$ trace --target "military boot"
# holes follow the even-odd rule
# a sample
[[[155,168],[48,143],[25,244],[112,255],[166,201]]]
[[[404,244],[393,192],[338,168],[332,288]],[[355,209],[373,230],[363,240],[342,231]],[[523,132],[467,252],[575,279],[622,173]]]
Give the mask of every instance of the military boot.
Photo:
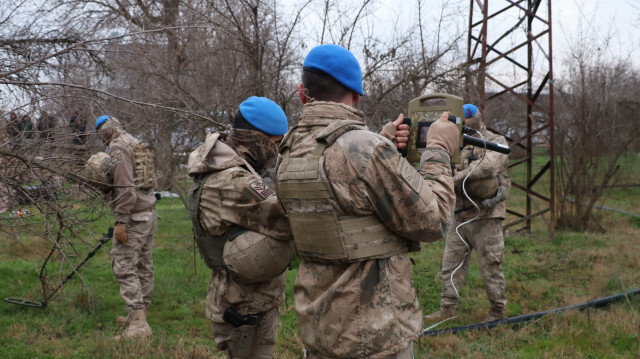
[[[116,321],[117,325],[122,327],[126,326],[130,319],[130,316],[128,315],[124,316],[118,316],[116,319]]]
[[[129,313],[125,316],[118,316],[116,319],[117,326],[126,327],[130,321],[132,317]],[[147,312],[147,308],[146,307],[143,309],[145,313],[145,316]]]
[[[488,322],[505,319],[504,318],[504,307],[500,307],[492,305],[489,312],[488,316],[482,321],[483,323]]]
[[[146,315],[143,309],[139,309],[130,314],[131,319],[129,324],[122,335],[119,335],[114,338],[117,340],[124,339],[128,339],[140,337],[148,337],[152,335],[152,330],[146,320]]]
[[[441,321],[445,319],[451,318],[455,316],[455,305],[453,306],[441,306],[439,310],[428,315],[424,316],[424,321],[429,322],[437,322]]]

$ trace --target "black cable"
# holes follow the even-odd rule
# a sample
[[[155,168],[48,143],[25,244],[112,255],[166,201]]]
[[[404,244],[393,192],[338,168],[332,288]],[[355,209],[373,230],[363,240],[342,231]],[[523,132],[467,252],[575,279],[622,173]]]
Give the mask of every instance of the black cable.
[[[602,298],[596,300],[574,305],[553,309],[547,311],[523,315],[490,322],[479,323],[451,328],[447,328],[443,329],[426,331],[422,332],[424,336],[436,336],[442,334],[446,334],[450,333],[454,334],[465,331],[481,329],[491,329],[503,324],[511,324],[539,318],[547,314],[561,312],[572,309],[583,310],[590,307],[597,308],[601,307],[613,302],[634,294],[640,294],[640,288],[638,288],[633,290]]]

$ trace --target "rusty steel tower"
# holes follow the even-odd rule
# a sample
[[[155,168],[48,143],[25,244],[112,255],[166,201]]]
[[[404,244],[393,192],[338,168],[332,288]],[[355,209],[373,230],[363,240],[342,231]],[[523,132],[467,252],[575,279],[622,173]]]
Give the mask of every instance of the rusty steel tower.
[[[483,116],[491,113],[486,123],[493,128],[491,120],[500,116],[491,108],[499,108],[501,112],[511,113],[507,127],[517,129],[506,133],[499,128],[494,131],[504,134],[513,150],[512,158],[517,157],[516,161],[510,163],[510,170],[524,165],[525,179],[512,179],[511,196],[524,193],[525,211],[520,212],[509,209],[508,213],[514,216],[505,220],[504,228],[516,227],[518,231],[530,231],[533,218],[542,217],[553,236],[555,219],[554,160],[554,121],[551,0],[493,0],[470,0],[470,8],[467,57],[468,63],[467,98],[475,100]],[[545,164],[536,159],[536,147],[546,148],[549,159]]]

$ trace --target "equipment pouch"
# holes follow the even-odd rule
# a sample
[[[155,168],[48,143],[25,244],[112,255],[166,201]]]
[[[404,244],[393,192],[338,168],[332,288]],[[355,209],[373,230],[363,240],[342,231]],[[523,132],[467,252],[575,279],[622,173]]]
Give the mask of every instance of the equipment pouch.
[[[139,213],[135,213],[130,216],[132,221],[139,222],[145,222],[150,220],[151,218],[151,212],[141,212]]]
[[[257,326],[255,325],[243,325],[232,330],[232,337],[231,341],[237,350],[238,355],[241,357],[249,357],[251,353],[255,339]]]

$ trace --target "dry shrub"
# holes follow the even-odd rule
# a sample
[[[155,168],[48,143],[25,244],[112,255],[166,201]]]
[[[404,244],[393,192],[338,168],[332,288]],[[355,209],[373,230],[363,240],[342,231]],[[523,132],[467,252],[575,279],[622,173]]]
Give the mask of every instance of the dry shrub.
[[[35,236],[25,240],[16,239],[8,244],[5,250],[5,253],[12,257],[18,257],[27,260],[38,260],[46,256],[49,250],[50,242],[43,238]]]
[[[274,352],[276,358],[289,359],[294,359],[298,358],[302,355],[301,352],[304,345],[298,331],[296,331],[290,336],[282,340],[282,338],[278,338],[276,343],[276,347]],[[284,352],[279,352],[282,350]]]
[[[214,349],[215,345],[212,340],[210,347],[206,347],[201,345],[190,345],[186,343],[182,339],[171,348],[172,358],[191,358],[196,359],[219,358],[224,358],[224,354],[221,352]]]
[[[451,357],[467,357],[470,353],[465,345],[462,345],[466,339],[461,336],[450,334],[433,337],[423,337],[420,342],[428,348],[427,352],[447,353],[451,355]]]
[[[148,340],[134,340],[116,341],[109,337],[111,341],[109,346],[107,344],[108,356],[114,359],[127,358],[159,357],[158,353],[162,353],[168,351],[166,345],[166,340],[160,340],[159,342]]]
[[[536,312],[540,311],[540,303],[544,302],[547,296],[548,289],[548,285],[545,281],[520,282],[515,279],[510,279],[508,286],[508,300],[519,303],[524,313]]]
[[[76,294],[74,299],[75,305],[79,308],[86,310],[93,310],[97,307],[97,303],[94,297],[89,294],[86,290],[82,289],[77,293]]]
[[[8,327],[4,333],[6,339],[13,339],[17,341],[26,341],[29,335],[29,328],[25,322],[15,322],[14,324]]]

